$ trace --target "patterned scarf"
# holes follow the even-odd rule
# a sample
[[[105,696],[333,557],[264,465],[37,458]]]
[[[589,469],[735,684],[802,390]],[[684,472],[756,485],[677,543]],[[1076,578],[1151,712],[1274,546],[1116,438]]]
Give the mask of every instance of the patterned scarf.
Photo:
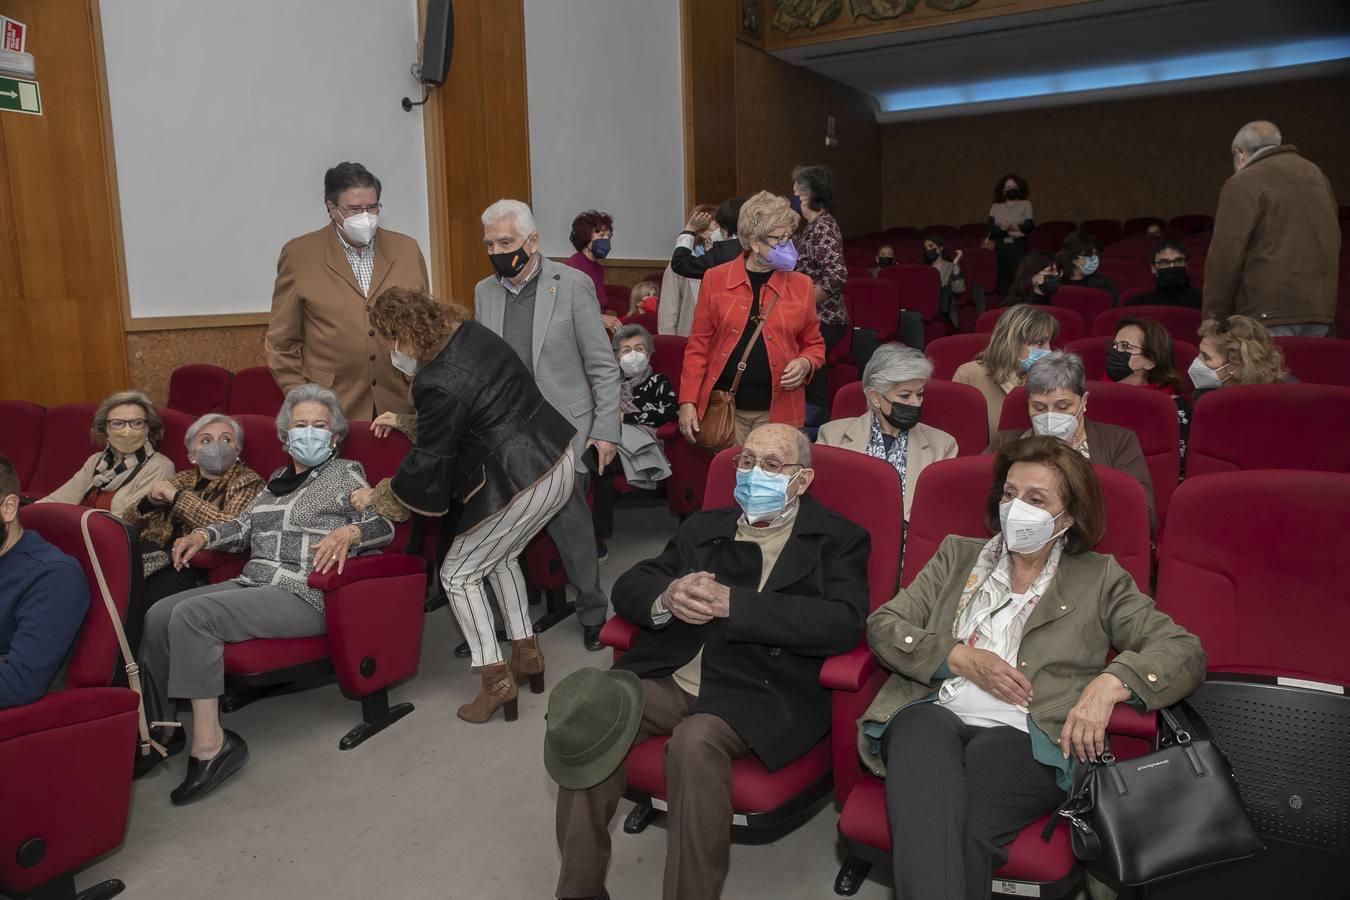
[[[635,391],[652,376],[652,370],[649,362],[639,373],[631,378],[622,377],[620,387],[620,398],[621,414],[639,414],[642,410],[637,404],[635,398]],[[635,426],[654,436],[655,429],[640,424]]]
[[[118,453],[110,446],[104,450],[96,464],[92,479],[92,487],[106,493],[118,490],[128,481],[155,452],[153,446],[148,441],[135,451],[118,459]]]
[[[899,476],[902,494],[905,487],[908,431],[900,431],[891,442],[889,450],[886,449],[886,440],[874,413],[871,418],[870,435],[866,450],[867,455],[886,461],[894,467]]]

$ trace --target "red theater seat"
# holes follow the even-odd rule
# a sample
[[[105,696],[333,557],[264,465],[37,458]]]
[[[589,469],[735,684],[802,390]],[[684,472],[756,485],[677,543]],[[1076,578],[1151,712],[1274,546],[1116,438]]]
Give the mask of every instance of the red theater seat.
[[[244,442],[241,454],[243,461],[259,475],[265,483],[275,472],[287,465],[289,458],[277,434],[275,412],[271,415],[238,414],[231,416],[239,422],[244,434]]]
[[[138,733],[138,696],[126,688],[110,687],[118,655],[113,625],[99,590],[79,522],[86,509],[62,503],[24,507],[20,515],[23,524],[81,563],[89,585],[91,604],[69,663],[65,688],[28,705],[0,711],[0,768],[5,784],[0,793],[0,892],[21,897],[75,898],[73,871],[119,846],[124,838],[131,790],[132,752]],[[89,521],[90,535],[120,618],[125,618],[133,591],[138,590],[140,559],[130,527],[109,515],[94,514]],[[122,890],[121,882],[109,881],[88,889],[90,894],[109,898]]]
[[[1062,220],[1053,220],[1042,223],[1038,223],[1028,237],[1030,249],[1052,255],[1056,254],[1062,247],[1065,237],[1079,227],[1074,222]]]
[[[279,412],[284,400],[284,395],[273,378],[271,371],[265,367],[253,367],[240,370],[235,374],[229,398],[228,413],[232,415],[247,414],[274,416]]]
[[[1292,375],[1304,383],[1329,385],[1350,386],[1350,340],[1326,338],[1292,337],[1275,337],[1274,341],[1284,354],[1286,366]]]
[[[24,401],[12,400],[0,400],[0,422],[4,423],[0,430],[0,454],[9,459],[14,468],[22,493],[27,494],[41,455],[46,409],[42,406]]]
[[[1184,235],[1206,233],[1206,238],[1213,224],[1213,216],[1202,214],[1189,214],[1173,217],[1168,223],[1168,230]]]
[[[927,343],[923,349],[925,353],[934,364],[934,377],[943,380],[950,380],[961,365],[971,361],[986,348],[989,342],[989,335],[976,333],[951,335]]]
[[[177,368],[171,373],[169,386],[168,407],[196,416],[212,412],[226,412],[231,394],[233,375],[230,371],[219,366],[204,364],[192,364]]]
[[[917,264],[898,263],[879,271],[877,278],[897,284],[900,292],[900,307],[904,310],[918,313],[924,324],[925,343],[946,335],[950,329],[950,323],[941,316],[939,309],[941,281],[939,274],[932,266]]]
[[[879,277],[875,279],[849,279],[843,289],[844,296],[848,299],[852,313],[851,319],[853,327],[871,330],[876,334],[878,345],[896,340],[901,305],[899,287],[894,281]]]
[[[903,538],[900,483],[887,463],[856,452],[829,447],[813,448],[813,465],[816,475],[811,494],[826,506],[866,529],[872,539],[868,565],[869,609],[874,609],[894,594]],[[835,730],[804,756],[772,773],[753,755],[732,762],[734,823],[752,828],[778,826],[809,809],[829,793],[831,786],[831,759],[842,759],[844,737]],[[664,739],[652,738],[632,748],[625,763],[629,784],[629,797],[638,804],[624,825],[630,833],[642,830],[652,820],[654,806],[665,807],[666,789],[660,747]],[[733,505],[734,449],[719,453],[710,471],[705,506],[709,510]],[[619,655],[633,645],[638,627],[613,616],[602,630],[601,639]],[[855,719],[861,715],[860,694],[850,692],[833,695],[832,718]],[[842,772],[835,770],[834,788],[838,799],[856,775],[856,758]]]
[[[1110,245],[1122,239],[1122,226],[1120,221],[1111,219],[1093,219],[1084,221],[1080,226],[1081,230],[1088,232],[1104,245]]]
[[[1087,329],[1081,314],[1075,310],[1049,305],[1039,305],[1037,308],[1053,316],[1059,324],[1058,336],[1053,343],[1057,347],[1086,336]],[[975,325],[975,333],[988,334],[993,332],[999,319],[1012,307],[1000,307],[986,311],[980,316]]]
[[[1088,381],[1087,418],[1097,422],[1120,426],[1133,432],[1137,437],[1152,482],[1158,534],[1162,532],[1167,510],[1178,480],[1180,463],[1179,424],[1174,399],[1158,391],[1106,381]],[[1018,387],[1006,396],[1000,421],[1000,430],[1030,428],[1025,387]]]
[[[605,297],[600,298],[605,311],[612,313],[620,317],[627,315],[630,303],[631,288],[623,285],[604,283]]]
[[[655,335],[658,328],[658,321],[656,313],[637,313],[630,316],[626,316],[621,319],[621,324],[624,325],[636,324],[641,326],[651,334]]]
[[[1224,387],[1199,397],[1193,412],[1187,452],[1187,479],[1217,472],[1256,469],[1288,469],[1350,473],[1350,388],[1339,386],[1281,383],[1277,384]]]
[[[28,493],[39,498],[47,495],[68,481],[85,463],[91,455],[101,449],[91,440],[90,431],[96,409],[95,404],[68,404],[49,408],[42,421],[41,454],[32,475]]]
[[[1068,284],[1064,284],[1051,296],[1051,306],[1075,310],[1081,315],[1084,322],[1093,322],[1096,316],[1112,307],[1111,295],[1105,290]]]
[[[887,677],[866,647],[828,661],[821,680],[836,691],[836,711],[833,721],[837,799],[844,800],[838,830],[847,855],[834,884],[837,894],[854,894],[874,862],[889,867],[891,842],[882,781],[862,770],[857,755],[857,709],[865,709]],[[941,461],[928,466],[920,476],[909,523],[901,585],[906,587],[931,558],[947,535],[956,534],[985,538],[990,536],[984,524],[984,503],[992,482],[994,457],[986,455]],[[1044,818],[1025,828],[1008,848],[1009,860],[995,873],[994,892],[1024,896],[1061,897],[1071,893],[1083,877],[1062,828],[1047,845],[1039,838]],[[1138,483],[1120,472],[1093,465],[1102,486],[1107,517],[1105,533],[1095,552],[1111,553],[1142,589],[1147,589],[1150,555],[1148,524],[1143,492]],[[1109,728],[1116,753],[1124,758],[1150,749],[1155,728],[1152,715],[1140,715],[1122,704],[1115,709]],[[852,784],[841,785],[841,772],[851,772]],[[854,704],[846,707],[839,699],[853,693]]]
[[[926,384],[922,419],[923,423],[952,435],[958,445],[958,456],[982,454],[989,443],[987,409],[983,396],[976,388],[934,378]],[[831,419],[857,417],[868,410],[862,382],[853,382],[841,387],[834,399]]]
[[[1118,329],[1118,321],[1123,317],[1148,318],[1156,320],[1171,334],[1174,339],[1194,343],[1202,320],[1200,310],[1183,307],[1163,305],[1141,305],[1130,307],[1118,307],[1107,310],[1095,316],[1092,322],[1091,335],[1113,336]]]
[[[190,467],[185,442],[187,431],[199,416],[190,414],[177,409],[164,407],[158,410],[164,429],[164,436],[155,449],[173,461],[175,473]]]
[[[962,267],[966,285],[966,290],[960,305],[970,307],[973,313],[979,313],[999,305],[1003,301],[997,292],[997,268],[994,250],[976,246],[963,250]],[[969,327],[964,318],[961,324],[963,330]],[[969,298],[968,303],[963,298]]]
[[[1155,217],[1138,217],[1126,220],[1123,224],[1122,230],[1123,236],[1127,238],[1137,235],[1145,235],[1148,227],[1155,224],[1164,229],[1166,225],[1166,220]]]

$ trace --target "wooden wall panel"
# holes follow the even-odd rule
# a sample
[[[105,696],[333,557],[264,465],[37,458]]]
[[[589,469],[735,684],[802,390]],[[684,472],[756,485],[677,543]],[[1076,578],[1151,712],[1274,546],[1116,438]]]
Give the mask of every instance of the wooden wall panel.
[[[110,135],[99,45],[100,37],[95,0],[0,0],[0,12],[29,25],[28,51],[35,55],[44,116],[0,113],[0,163],[6,174],[0,182],[0,333],[10,338],[0,360],[0,395],[47,404],[96,400],[128,383],[123,335],[122,296],[125,291],[111,166]]]
[[[882,126],[885,226],[980,222],[986,219],[995,179],[1013,170],[1029,179],[1037,220],[1083,219],[1213,213],[1221,185],[1231,173],[1229,150],[1233,135],[1248,120],[1268,118],[1276,122],[1286,139],[1326,172],[1343,203],[1350,203],[1350,118],[1344,114],[1344,98],[1350,94],[1350,75],[1052,108]]]
[[[683,0],[682,23],[684,76],[686,196],[690,206],[700,203],[716,204],[737,194],[737,127],[735,97],[727,87],[735,83],[735,53],[738,6],[725,0]]]
[[[428,127],[435,129],[428,141],[430,184],[443,186],[444,193],[430,202],[432,240],[440,242],[432,257],[439,257],[449,285],[438,287],[442,297],[472,308],[473,286],[491,271],[482,242],[481,211],[497,199],[512,198],[530,202],[530,171],[523,0],[459,0],[455,4],[456,39],[446,83],[432,94]]]
[[[744,197],[763,189],[785,196],[791,191],[790,174],[796,164],[828,164],[835,173],[838,208],[836,216],[845,235],[857,235],[879,229],[882,216],[880,127],[875,120],[875,105],[869,96],[809,70],[788,64],[747,43],[737,41],[735,52],[735,91],[736,151],[738,192]],[[835,116],[838,147],[825,147],[826,116]]]

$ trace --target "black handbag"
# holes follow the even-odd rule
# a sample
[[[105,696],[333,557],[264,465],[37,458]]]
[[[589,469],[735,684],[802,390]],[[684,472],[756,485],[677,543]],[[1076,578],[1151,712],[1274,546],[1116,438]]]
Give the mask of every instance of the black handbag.
[[[1265,848],[1251,823],[1241,799],[1226,755],[1213,739],[1198,736],[1191,724],[1199,716],[1176,707],[1159,711],[1167,730],[1160,750],[1128,760],[1116,760],[1108,745],[1100,760],[1078,769],[1071,794],[1057,813],[1069,822],[1073,854],[1102,880],[1119,885],[1137,886],[1257,855]],[[1053,816],[1045,834],[1047,838],[1058,819]]]

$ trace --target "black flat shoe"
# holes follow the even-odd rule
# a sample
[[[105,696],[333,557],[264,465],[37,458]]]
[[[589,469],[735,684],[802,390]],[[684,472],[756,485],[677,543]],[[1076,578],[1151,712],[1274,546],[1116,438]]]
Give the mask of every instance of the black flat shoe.
[[[594,651],[600,651],[604,646],[600,639],[602,625],[595,625],[593,626],[583,626],[583,644],[587,650]]]
[[[457,645],[454,651],[454,656],[458,658],[469,658],[471,654],[470,648],[468,642],[464,641]]]
[[[213,758],[206,761],[190,756],[185,781],[171,793],[171,801],[176,805],[184,805],[207,795],[243,766],[248,758],[248,747],[240,736],[229,730],[224,730],[225,739],[221,751]]]
[[[182,727],[170,729],[152,728],[151,737],[165,747],[168,755],[162,756],[153,749],[147,754],[141,754],[137,745],[133,771],[133,779],[140,778],[154,770],[159,764],[167,759],[180,753],[186,746],[186,736]],[[173,735],[166,739],[163,735],[167,731]]]

